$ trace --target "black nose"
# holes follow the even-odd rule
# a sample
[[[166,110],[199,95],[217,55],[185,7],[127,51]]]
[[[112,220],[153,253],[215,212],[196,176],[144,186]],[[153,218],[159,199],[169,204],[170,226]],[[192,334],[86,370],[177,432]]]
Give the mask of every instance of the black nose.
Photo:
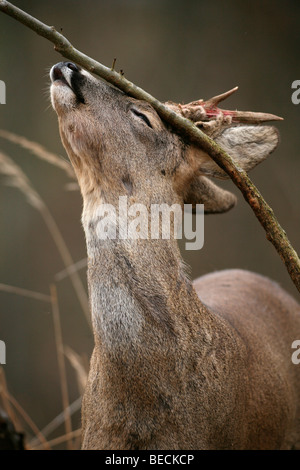
[[[52,68],[50,72],[51,81],[53,82],[56,80],[63,80],[65,79],[63,70],[67,68],[73,72],[80,72],[81,68],[75,64],[71,62],[60,62],[55,65]]]

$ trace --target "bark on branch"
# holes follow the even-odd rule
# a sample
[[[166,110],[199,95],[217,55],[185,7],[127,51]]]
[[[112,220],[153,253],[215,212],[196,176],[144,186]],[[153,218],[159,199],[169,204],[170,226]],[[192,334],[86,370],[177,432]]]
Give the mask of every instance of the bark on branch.
[[[74,48],[68,40],[52,26],[48,26],[5,0],[0,0],[0,10],[19,21],[37,33],[52,42],[56,51],[66,58],[75,62],[92,73],[96,74],[134,98],[149,102],[164,121],[170,124],[176,132],[182,135],[185,139],[192,141],[208,153],[213,160],[225,171],[240,190],[266,232],[266,237],[274,246],[288,270],[290,276],[300,293],[300,261],[285,232],[278,222],[272,210],[248,176],[246,172],[237,167],[232,158],[218,145],[191,122],[168,108],[155,98],[125,78],[123,74],[119,73],[114,70],[103,65]]]

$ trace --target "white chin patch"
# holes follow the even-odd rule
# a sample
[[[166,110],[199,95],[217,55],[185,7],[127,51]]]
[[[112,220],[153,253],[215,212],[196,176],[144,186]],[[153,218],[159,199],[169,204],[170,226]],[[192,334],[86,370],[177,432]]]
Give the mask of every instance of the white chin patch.
[[[72,108],[76,103],[76,97],[74,93],[70,87],[66,84],[59,80],[57,80],[52,83],[50,91],[51,97],[51,102],[53,107],[55,111],[61,110],[63,108]]]

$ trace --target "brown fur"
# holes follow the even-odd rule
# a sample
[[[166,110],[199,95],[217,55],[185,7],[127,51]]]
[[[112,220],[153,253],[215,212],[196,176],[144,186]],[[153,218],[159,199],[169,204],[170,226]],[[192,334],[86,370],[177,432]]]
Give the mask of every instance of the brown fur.
[[[186,145],[161,121],[150,105],[135,100],[68,63],[60,63],[52,69],[52,103],[58,115],[61,136],[77,175],[84,201],[82,220],[86,236],[89,261],[88,280],[95,344],[82,411],[83,449],[287,449],[300,447],[300,368],[291,362],[291,343],[300,337],[300,309],[298,304],[276,284],[265,278],[245,271],[225,271],[202,277],[192,284],[186,274],[176,240],[99,240],[96,233],[98,204],[109,203],[117,208],[119,195],[127,195],[129,203],[138,202],[145,204],[205,203],[207,212],[223,212],[234,206],[235,198],[206,179],[204,175],[224,176],[221,170],[200,150]],[[240,126],[222,131],[216,136],[233,154],[243,168],[250,169],[266,157],[277,146],[277,132],[271,127]]]

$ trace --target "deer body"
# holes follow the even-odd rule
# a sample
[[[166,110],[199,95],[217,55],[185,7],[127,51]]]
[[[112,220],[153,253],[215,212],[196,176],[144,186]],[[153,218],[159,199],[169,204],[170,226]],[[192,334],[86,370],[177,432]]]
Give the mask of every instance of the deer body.
[[[61,136],[79,181],[84,203],[82,221],[86,236],[88,256],[88,284],[95,343],[82,411],[83,449],[286,449],[300,447],[300,369],[291,362],[291,343],[300,336],[300,309],[296,301],[270,280],[250,272],[234,270],[207,275],[192,283],[187,277],[176,239],[99,239],[97,228],[100,220],[99,207],[105,203],[117,208],[119,195],[126,195],[131,203],[138,202],[147,207],[155,203],[175,204],[205,202],[207,212],[224,212],[234,205],[234,196],[218,188],[206,176],[224,177],[223,173],[202,151],[187,145],[167,128],[150,106],[129,97],[70,63],[60,63],[52,68],[52,103],[58,115]],[[243,167],[249,169],[269,154],[277,144],[277,133],[272,127],[252,126],[233,127],[228,123],[215,134],[224,147],[232,146]]]

